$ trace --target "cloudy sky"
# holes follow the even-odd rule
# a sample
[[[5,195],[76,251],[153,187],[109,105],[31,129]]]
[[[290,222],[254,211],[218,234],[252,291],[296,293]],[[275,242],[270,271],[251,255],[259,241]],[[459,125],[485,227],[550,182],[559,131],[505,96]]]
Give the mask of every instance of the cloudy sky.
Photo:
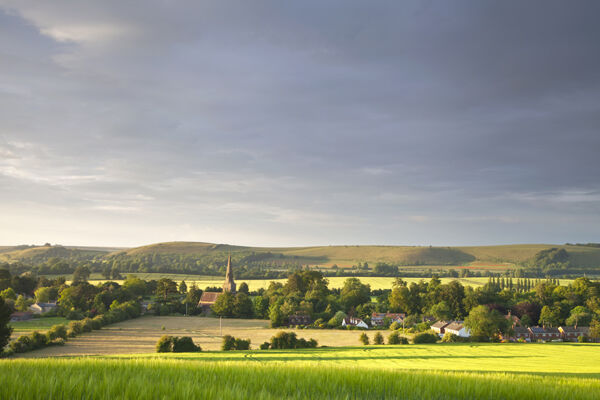
[[[55,243],[78,245],[132,246],[162,241],[185,240],[252,245],[403,244],[438,245],[600,241],[600,2],[594,1],[306,1],[178,1],[59,1],[0,0],[0,244]]]

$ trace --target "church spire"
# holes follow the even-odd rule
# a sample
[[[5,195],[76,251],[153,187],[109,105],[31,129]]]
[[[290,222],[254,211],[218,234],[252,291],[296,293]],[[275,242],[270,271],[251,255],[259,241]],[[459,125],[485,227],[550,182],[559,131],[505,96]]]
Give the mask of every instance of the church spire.
[[[232,266],[231,259],[231,255],[228,256],[228,261],[225,280],[223,287],[223,291],[228,291],[232,293],[236,293],[236,285],[234,281]]]

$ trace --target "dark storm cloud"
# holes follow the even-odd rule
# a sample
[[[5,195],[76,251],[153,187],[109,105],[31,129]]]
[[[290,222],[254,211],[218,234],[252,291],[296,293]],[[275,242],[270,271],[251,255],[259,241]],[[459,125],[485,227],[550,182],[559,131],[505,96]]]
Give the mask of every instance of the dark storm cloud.
[[[63,242],[131,244],[157,240],[180,239],[271,244],[336,243],[474,243],[594,240],[600,207],[600,163],[596,154],[600,146],[600,29],[596,21],[600,7],[597,2],[307,2],[185,2],[175,7],[162,1],[95,3],[0,1],[0,184],[6,194],[0,204],[13,231],[2,238],[6,242],[39,240],[55,234],[49,213],[62,216],[83,234],[55,233]],[[18,227],[26,221],[32,232]]]

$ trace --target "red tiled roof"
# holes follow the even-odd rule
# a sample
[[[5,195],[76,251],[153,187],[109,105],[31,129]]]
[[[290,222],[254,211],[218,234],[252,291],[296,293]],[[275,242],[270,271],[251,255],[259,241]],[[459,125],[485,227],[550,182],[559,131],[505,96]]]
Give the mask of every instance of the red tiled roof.
[[[204,292],[201,297],[199,304],[211,304],[215,303],[217,299],[222,293],[223,292]]]

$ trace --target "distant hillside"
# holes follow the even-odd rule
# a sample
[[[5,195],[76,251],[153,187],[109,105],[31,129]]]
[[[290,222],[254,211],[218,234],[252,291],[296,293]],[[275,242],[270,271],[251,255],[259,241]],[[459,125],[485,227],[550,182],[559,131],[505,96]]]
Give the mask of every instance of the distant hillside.
[[[0,246],[0,262],[15,263],[19,261],[32,265],[50,262],[47,267],[39,267],[38,271],[69,272],[81,262],[92,262],[94,272],[115,268],[121,272],[150,272],[219,275],[223,274],[227,256],[231,254],[241,276],[257,278],[270,278],[282,276],[290,269],[308,265],[323,269],[338,268],[338,271],[354,267],[353,273],[372,271],[379,262],[400,267],[400,273],[409,276],[434,271],[447,271],[451,269],[466,269],[483,272],[487,270],[501,272],[522,265],[535,268],[532,262],[540,252],[555,248],[567,250],[569,264],[546,267],[563,274],[579,274],[600,272],[600,246],[535,244],[455,247],[408,246],[334,246],[290,247],[254,247],[196,242],[165,242],[127,249],[63,246]],[[67,260],[68,264],[53,267],[57,259]],[[545,270],[538,273],[543,276]]]
[[[266,255],[262,259],[270,258],[275,260],[288,259],[315,265],[347,267],[367,262],[370,266],[380,262],[401,265],[460,265],[474,262],[495,264],[500,263],[517,264],[531,259],[540,251],[556,247],[567,249],[574,264],[589,267],[600,266],[600,248],[570,245],[533,244],[513,245],[457,247],[403,246],[326,246],[281,248],[249,247],[197,242],[168,242],[144,246],[113,253],[111,255],[143,256],[156,254],[167,255],[198,256],[215,255],[219,253],[253,253]]]
[[[70,248],[58,245],[53,246],[21,246],[5,247],[5,251],[0,251],[0,262],[15,262],[19,261],[33,263],[40,263],[45,262],[53,258],[58,258],[70,260],[79,260],[90,259],[109,254],[109,250],[114,250],[114,248],[103,250],[99,250],[102,248],[80,248],[74,247]]]

